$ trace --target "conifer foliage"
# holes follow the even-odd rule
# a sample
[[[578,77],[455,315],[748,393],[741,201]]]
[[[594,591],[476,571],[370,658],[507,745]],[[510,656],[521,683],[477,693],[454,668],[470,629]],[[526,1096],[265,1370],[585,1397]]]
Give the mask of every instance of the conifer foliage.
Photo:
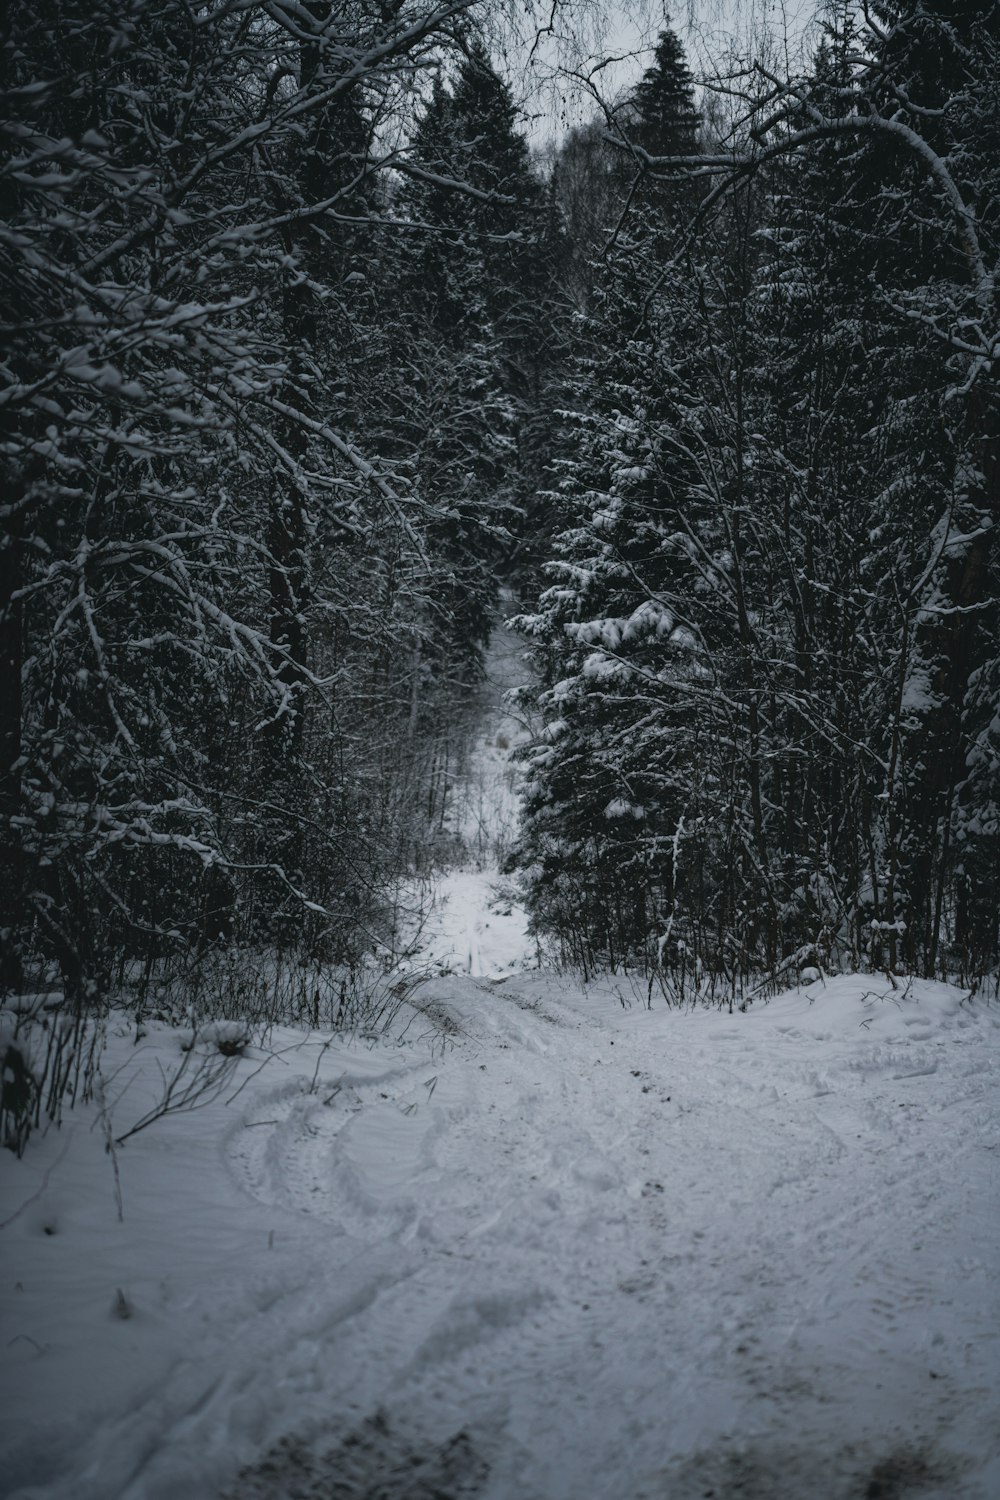
[[[652,67],[616,112],[619,151],[639,166],[624,216],[607,243],[577,364],[568,442],[551,470],[564,524],[538,610],[521,621],[539,660],[541,731],[527,753],[529,798],[521,855],[536,925],[577,962],[638,965],[660,977],[715,974],[738,986],[803,965],[867,964],[979,975],[997,964],[997,433],[996,172],[998,9],[883,6],[867,25],[847,6],[830,7],[811,71],[789,79],[761,66],[728,82],[734,117],[696,135],[696,97],[677,37],[664,33]]]
[[[511,293],[535,188],[509,99],[478,42],[473,4],[219,3],[14,2],[4,17],[0,256],[4,544],[0,552],[0,897],[4,989],[37,993],[59,985],[71,1010],[93,1010],[164,967],[180,973],[208,950],[279,948],[346,966],[390,941],[394,882],[419,871],[441,823],[440,720],[456,716],[491,622],[490,560],[507,546],[513,386],[502,349],[516,337]],[[432,148],[426,123],[407,141],[415,112],[428,121],[446,96],[445,147]],[[443,69],[452,82],[435,96],[430,80]]]
[[[4,478],[0,594],[0,990],[56,996],[76,1021],[214,953],[293,953],[347,975],[365,954],[392,950],[395,890],[443,853],[456,735],[505,584],[519,588],[538,681],[519,859],[535,930],[573,960],[746,985],[804,964],[864,964],[977,977],[996,970],[1000,941],[1000,658],[998,654],[1000,127],[1000,9],[909,0],[829,4],[812,63],[793,76],[754,63],[700,97],[678,34],[665,28],[634,87],[556,148],[547,180],[535,171],[511,92],[484,40],[498,10],[470,0],[224,0],[193,9],[181,0],[13,0],[0,23],[0,441]]]

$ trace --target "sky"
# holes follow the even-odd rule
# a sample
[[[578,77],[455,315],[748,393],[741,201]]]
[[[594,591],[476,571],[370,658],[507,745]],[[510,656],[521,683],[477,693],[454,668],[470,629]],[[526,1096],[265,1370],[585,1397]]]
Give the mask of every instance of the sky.
[[[600,110],[601,102],[611,102],[635,83],[650,64],[657,37],[664,24],[670,24],[684,42],[694,76],[709,75],[734,47],[742,53],[759,53],[763,36],[768,46],[794,55],[818,10],[821,0],[681,0],[675,5],[648,0],[619,0],[614,6],[590,3],[564,4],[544,0],[516,39],[498,29],[497,48],[525,117],[532,145],[539,150]],[[552,19],[552,33],[540,35],[540,31]]]

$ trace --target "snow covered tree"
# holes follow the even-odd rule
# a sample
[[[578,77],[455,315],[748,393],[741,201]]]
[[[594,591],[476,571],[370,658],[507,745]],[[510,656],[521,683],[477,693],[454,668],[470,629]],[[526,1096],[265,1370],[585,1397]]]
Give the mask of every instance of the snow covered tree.
[[[676,834],[690,783],[680,767],[697,759],[685,689],[704,668],[703,649],[691,606],[690,536],[698,530],[695,471],[688,445],[699,397],[692,342],[693,288],[666,287],[661,274],[666,255],[678,249],[676,205],[666,183],[653,196],[627,207],[588,299],[593,311],[580,323],[575,371],[568,383],[550,501],[565,517],[552,588],[543,594],[539,612],[521,625],[540,644],[547,725],[529,755],[527,818],[522,857],[530,871],[530,900],[538,929],[556,933],[574,955],[588,962],[629,961],[661,933],[676,886]],[[693,89],[672,45],[661,39],[657,68],[647,74],[629,110],[636,135],[687,149],[694,125]]]
[[[820,958],[980,974],[997,956],[996,559],[997,435],[995,255],[996,13],[901,5],[862,18],[836,7],[812,71],[790,80],[762,65],[730,80],[731,134],[697,150],[684,137],[694,113],[665,101],[663,119],[686,122],[674,141],[655,142],[655,88],[663,83],[665,51],[621,116],[620,141],[645,171],[609,252],[609,280],[594,287],[592,357],[567,405],[578,448],[562,465],[560,499],[569,512],[554,585],[527,626],[542,641],[548,728],[532,749],[526,839],[536,920],[593,959],[698,960],[733,977]],[[657,635],[637,646],[638,609],[657,610]],[[687,200],[674,220],[670,192],[683,173],[694,173]],[[609,835],[600,814],[642,809]],[[570,867],[583,884],[555,900]],[[691,225],[683,257],[675,249],[681,221]]]
[[[385,877],[397,867],[415,797],[388,788],[375,723],[407,741],[410,623],[435,595],[427,540],[440,516],[373,436],[364,400],[380,313],[370,287],[389,173],[398,157],[390,127],[456,40],[455,21],[470,6],[218,6],[195,18],[179,0],[159,7],[57,2],[42,7],[14,4],[5,21],[2,192],[3,458],[7,480],[0,608],[2,858],[5,984],[54,959],[74,1004],[108,993],[111,966],[272,931],[348,955],[368,941]]]
[[[821,524],[828,538],[846,516],[866,547],[813,548],[833,571],[822,586],[829,600],[854,598],[853,621],[864,618],[864,657],[844,660],[839,680],[866,684],[865,694],[852,694],[863,714],[832,715],[833,737],[851,762],[861,813],[849,872],[833,861],[848,907],[871,931],[869,958],[929,971],[967,963],[963,859],[979,855],[981,870],[995,870],[996,846],[976,818],[972,836],[955,837],[968,802],[993,803],[993,789],[972,790],[967,694],[975,680],[976,713],[983,714],[983,667],[992,659],[996,582],[992,545],[995,479],[996,388],[985,353],[997,324],[995,293],[985,267],[995,254],[993,155],[979,152],[996,135],[996,20],[973,9],[952,15],[925,6],[899,6],[885,34],[873,23],[854,36],[850,11],[837,13],[829,47],[813,77],[778,86],[779,106],[762,120],[756,138],[763,155],[794,160],[793,176],[809,193],[797,206],[799,256],[824,301],[821,332],[800,364],[823,376],[825,392],[814,386],[798,411],[820,439],[804,469],[787,453],[786,475],[810,472],[815,497],[845,496]],[[847,589],[842,578],[845,558],[855,578]],[[989,918],[989,945],[996,951],[996,926]],[[827,467],[838,451],[838,477]],[[817,231],[826,239],[817,258]]]

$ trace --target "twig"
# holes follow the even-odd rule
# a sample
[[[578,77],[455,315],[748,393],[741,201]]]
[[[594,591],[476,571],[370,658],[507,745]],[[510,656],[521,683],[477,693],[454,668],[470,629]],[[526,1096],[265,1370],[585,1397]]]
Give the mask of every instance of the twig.
[[[124,1223],[123,1198],[119,1165],[112,1125],[112,1117],[107,1102],[103,1078],[98,1070],[94,1084],[94,1095],[98,1106],[100,1119],[105,1139],[105,1150],[111,1159],[113,1172],[116,1209],[119,1223]]]

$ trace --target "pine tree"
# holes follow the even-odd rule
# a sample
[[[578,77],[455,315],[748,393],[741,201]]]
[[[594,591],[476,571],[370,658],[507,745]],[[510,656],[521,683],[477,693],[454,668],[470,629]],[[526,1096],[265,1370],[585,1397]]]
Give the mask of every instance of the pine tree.
[[[795,82],[745,158],[707,153],[712,172],[732,172],[730,193],[680,261],[669,193],[691,154],[691,111],[654,100],[672,50],[643,81],[629,126],[652,181],[639,184],[591,297],[591,336],[564,419],[576,442],[557,470],[567,519],[552,587],[525,626],[541,643],[548,728],[531,749],[525,849],[535,920],[591,960],[668,956],[665,935],[732,976],[821,956],[923,969],[988,963],[997,948],[996,566],[993,551],[999,421],[989,346],[997,324],[994,288],[984,270],[995,252],[995,131],[995,18],[964,10],[947,22],[934,7],[893,7],[893,27],[881,41],[841,6],[832,16],[811,77]],[[639,641],[642,606],[660,611],[658,632]],[[680,120],[675,145],[654,142]],[[945,65],[931,63],[936,36]]]
[[[697,150],[699,115],[695,104],[693,78],[681,43],[675,32],[668,28],[660,33],[655,51],[655,60],[636,87],[630,105],[636,116],[634,136],[637,143],[652,157],[678,157],[692,154]]]
[[[471,658],[488,636],[495,611],[497,576],[514,544],[524,506],[528,462],[523,437],[532,409],[538,338],[530,300],[540,276],[537,236],[542,200],[509,92],[480,44],[471,45],[451,87],[438,81],[415,130],[398,207],[423,231],[400,258],[401,292],[407,312],[409,381],[396,423],[395,446],[409,454],[413,477],[440,518],[432,524],[428,540],[441,562],[445,594],[441,616],[450,635],[449,652]]]
[[[871,281],[857,231],[872,215],[864,154],[855,141],[835,138],[772,172],[766,242],[754,296],[759,313],[760,373],[753,383],[762,401],[758,425],[767,437],[758,505],[782,547],[771,548],[772,599],[779,623],[773,660],[784,665],[775,675],[766,801],[777,810],[768,833],[780,879],[785,941],[802,946],[836,940],[855,953],[867,950],[870,920],[881,923],[889,873],[885,858],[889,830],[878,818],[889,811],[879,768],[889,764],[896,699],[909,636],[900,610],[919,522],[913,489],[905,480],[907,447],[897,448],[875,404],[893,405],[891,375],[874,394],[866,361],[886,338],[884,308]],[[814,96],[835,110],[850,80],[848,56],[855,41],[849,14],[829,28],[814,64]],[[822,724],[822,753],[809,750]],[[902,503],[886,508],[894,488]]]
[[[379,452],[378,372],[365,366],[389,348],[394,327],[378,294],[384,231],[369,222],[393,153],[370,139],[418,90],[432,57],[455,50],[446,16],[416,5],[402,30],[393,14],[317,5],[219,8],[198,19],[174,2],[123,19],[119,6],[15,5],[8,16],[0,186],[9,233],[0,271],[8,537],[0,566],[0,800],[6,984],[55,960],[76,1006],[106,992],[137,955],[153,965],[225,934],[236,943],[270,935],[350,960],[374,938],[387,879],[405,864],[420,803],[408,760],[412,640],[440,604],[433,532],[454,525],[453,509],[424,499],[398,454]]]
[[[547,726],[527,754],[529,772],[523,859],[530,870],[530,902],[537,929],[552,933],[583,961],[625,962],[653,951],[677,889],[676,838],[689,783],[682,767],[698,756],[686,723],[686,687],[698,673],[703,646],[691,604],[690,532],[697,527],[688,437],[698,397],[692,359],[690,291],[663,284],[662,261],[677,244],[669,189],[627,213],[591,295],[592,313],[579,323],[576,365],[565,396],[561,452],[554,461],[550,501],[566,518],[551,570],[556,581],[521,627],[538,643]],[[661,38],[657,68],[648,73],[635,102],[636,132],[669,145],[671,129],[689,146],[695,118],[691,85],[673,47]]]
[[[978,946],[985,921],[995,945],[997,926],[966,882],[965,858],[978,867],[977,891],[995,889],[996,856],[979,838],[979,818],[966,812],[980,797],[968,773],[971,744],[982,731],[982,683],[992,657],[996,626],[997,565],[993,539],[1000,496],[1000,400],[990,370],[974,361],[965,391],[944,343],[963,325],[980,328],[998,323],[995,291],[982,263],[995,256],[998,105],[995,79],[1000,47],[1000,17],[995,7],[900,4],[876,8],[887,29],[868,39],[876,65],[864,86],[876,107],[912,133],[911,139],[876,136],[863,154],[861,169],[870,204],[864,232],[857,226],[858,254],[885,305],[882,346],[868,353],[883,372],[880,424],[895,465],[893,512],[915,521],[907,587],[904,662],[892,751],[887,918],[902,934],[887,941],[889,958],[933,973],[950,938],[953,963],[971,941]],[[978,913],[975,936],[965,914],[969,899]],[[993,789],[982,787],[985,803],[992,803]],[[956,223],[955,201],[965,204]]]

